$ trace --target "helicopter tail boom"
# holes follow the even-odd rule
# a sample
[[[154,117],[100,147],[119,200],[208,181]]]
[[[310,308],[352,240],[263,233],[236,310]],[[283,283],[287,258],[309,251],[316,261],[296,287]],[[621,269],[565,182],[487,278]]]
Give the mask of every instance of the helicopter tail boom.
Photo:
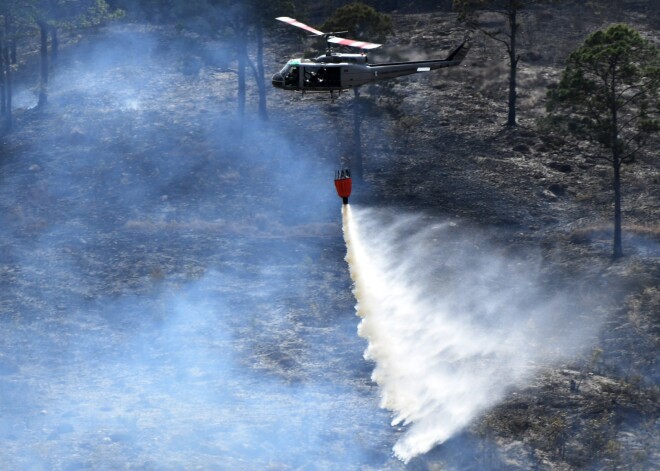
[[[431,60],[404,62],[374,64],[370,64],[369,67],[374,73],[374,81],[378,81],[396,77],[408,75],[420,72],[425,72],[441,68],[459,66],[468,53],[469,44],[465,41],[448,55],[446,59]]]
[[[443,67],[448,67],[460,65],[467,55],[470,47],[466,40],[457,47],[444,59],[440,59],[417,61],[383,63],[370,64],[371,67],[382,67],[389,66],[408,65],[415,64],[421,67],[431,67],[431,70]]]
[[[470,44],[466,38],[462,43],[449,54],[445,61],[457,61],[459,65],[465,58],[470,48]]]

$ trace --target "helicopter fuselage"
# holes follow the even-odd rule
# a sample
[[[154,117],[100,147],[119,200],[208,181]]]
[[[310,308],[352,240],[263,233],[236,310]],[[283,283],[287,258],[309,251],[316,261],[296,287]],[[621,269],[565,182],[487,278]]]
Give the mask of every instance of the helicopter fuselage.
[[[327,54],[314,59],[294,59],[289,61],[280,72],[273,76],[272,83],[274,87],[286,90],[301,91],[339,91],[346,90],[374,82],[431,70],[459,65],[467,53],[467,48],[464,43],[454,50],[447,59],[375,64],[369,64],[365,54]]]

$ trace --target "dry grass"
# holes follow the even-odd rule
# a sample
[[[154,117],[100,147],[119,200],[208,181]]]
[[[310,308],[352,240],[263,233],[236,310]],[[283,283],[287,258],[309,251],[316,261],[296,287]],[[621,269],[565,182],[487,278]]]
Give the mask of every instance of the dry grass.
[[[578,244],[585,244],[596,240],[611,239],[613,236],[613,228],[606,225],[591,225],[572,230],[569,236],[570,242]],[[625,225],[622,228],[624,238],[631,235],[643,238],[651,241],[660,242],[660,225],[650,225],[646,226],[637,224]]]

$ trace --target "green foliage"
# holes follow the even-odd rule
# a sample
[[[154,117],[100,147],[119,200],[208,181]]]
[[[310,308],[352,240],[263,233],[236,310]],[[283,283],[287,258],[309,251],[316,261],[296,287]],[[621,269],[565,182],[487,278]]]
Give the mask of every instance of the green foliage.
[[[7,39],[13,39],[28,35],[31,30],[34,29],[33,20],[33,15],[35,2],[31,0],[0,0],[0,25]]]
[[[11,16],[12,20],[20,23],[26,28],[36,28],[37,24],[42,23],[48,26],[63,29],[71,29],[94,26],[116,18],[122,17],[124,13],[122,10],[111,10],[106,0],[8,0],[6,3],[8,12]]]
[[[622,164],[634,162],[637,154],[646,146],[650,135],[660,132],[660,49],[646,40],[630,26],[619,24],[591,34],[582,46],[570,55],[560,83],[548,91],[547,112],[547,121],[552,128],[596,144],[610,152],[598,157],[606,159],[612,164],[614,175],[613,183],[614,197],[614,227],[613,258],[622,257],[620,169]]]
[[[612,445],[608,446],[608,443],[612,441],[615,435],[615,425],[614,423],[616,418],[614,412],[604,412],[599,416],[585,421],[583,433],[583,441],[589,453],[589,456],[602,457],[616,451]]]
[[[612,159],[619,159],[623,162],[631,162],[638,150],[644,146],[649,136],[660,131],[660,50],[642,37],[630,26],[619,24],[591,34],[582,46],[571,54],[559,84],[548,92],[547,110],[549,119],[556,128],[594,142],[612,151]]]
[[[373,41],[382,41],[393,32],[392,22],[389,16],[377,12],[374,8],[359,2],[354,2],[339,8],[334,13],[320,28],[323,31],[348,31],[348,35],[352,38]]]

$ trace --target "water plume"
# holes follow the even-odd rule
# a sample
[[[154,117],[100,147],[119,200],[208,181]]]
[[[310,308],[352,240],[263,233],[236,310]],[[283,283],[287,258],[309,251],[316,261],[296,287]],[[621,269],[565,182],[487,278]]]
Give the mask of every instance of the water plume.
[[[541,281],[536,259],[513,257],[487,243],[485,235],[470,231],[453,222],[433,222],[421,215],[400,215],[381,210],[343,207],[343,220],[348,262],[357,302],[356,310],[361,319],[357,332],[369,342],[364,357],[375,362],[372,378],[381,388],[381,406],[393,412],[392,426],[405,426],[405,431],[393,448],[395,455],[406,462],[451,438],[482,412],[499,401],[511,387],[518,386],[542,368],[576,353],[593,332],[587,322],[582,324],[567,296],[548,293]]]

